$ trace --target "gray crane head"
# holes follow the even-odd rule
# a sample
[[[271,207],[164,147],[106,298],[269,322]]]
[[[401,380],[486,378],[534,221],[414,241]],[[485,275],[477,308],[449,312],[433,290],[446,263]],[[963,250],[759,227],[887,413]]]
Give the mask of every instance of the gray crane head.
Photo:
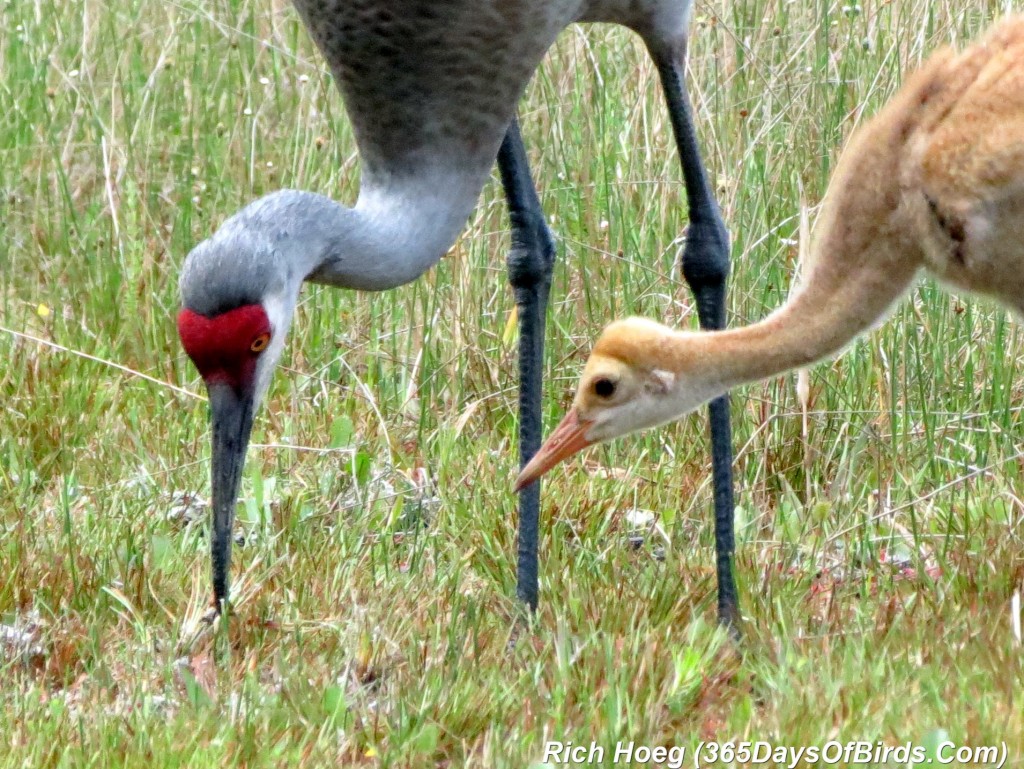
[[[212,432],[212,497],[214,517],[213,553],[215,610],[226,597],[232,523],[242,470],[254,416],[282,350],[302,279],[295,280],[287,258],[281,255],[278,240],[260,214],[260,207],[254,204],[228,220],[212,237],[198,245],[187,257],[180,280],[182,308],[178,316],[178,332],[184,348],[204,380],[209,395]]]

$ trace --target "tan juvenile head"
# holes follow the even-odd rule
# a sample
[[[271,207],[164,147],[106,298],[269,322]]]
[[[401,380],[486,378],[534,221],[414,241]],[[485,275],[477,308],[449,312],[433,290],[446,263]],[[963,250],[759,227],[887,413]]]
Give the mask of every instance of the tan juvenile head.
[[[680,339],[681,335],[669,328],[653,321],[641,318],[628,318],[611,324],[604,329],[586,363],[578,385],[573,407],[583,421],[590,422],[597,431],[590,434],[591,442],[606,440],[631,430],[614,431],[611,424],[622,409],[651,397],[664,395],[674,384],[680,357],[667,349],[667,342]]]
[[[563,460],[592,444],[667,422],[696,407],[718,393],[701,368],[702,335],[678,332],[648,319],[630,318],[610,324],[601,334],[584,368],[576,393],[572,408],[517,479],[516,489],[523,488]]]

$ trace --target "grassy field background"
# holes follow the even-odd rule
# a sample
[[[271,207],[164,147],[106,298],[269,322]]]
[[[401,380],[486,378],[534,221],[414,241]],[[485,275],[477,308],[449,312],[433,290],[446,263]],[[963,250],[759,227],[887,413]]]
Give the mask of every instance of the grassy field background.
[[[509,227],[495,177],[462,237],[442,263],[417,283],[380,296],[308,287],[282,365],[255,427],[239,512],[234,614],[219,667],[209,635],[188,643],[209,589],[206,529],[209,440],[202,386],[176,339],[177,273],[188,250],[254,196],[288,185],[354,200],[360,168],[340,99],[290,6],[282,0],[153,3],[142,0],[10,0],[0,5],[0,664],[0,766],[354,765],[522,767],[541,760],[546,739],[695,747],[700,740],[765,740],[789,747],[839,741],[1007,746],[1009,765],[1024,765],[1023,664],[1018,600],[1024,578],[1021,425],[1023,335],[1001,309],[924,284],[885,326],[832,363],[813,368],[806,425],[792,376],[734,392],[738,502],[737,564],[746,634],[739,652],[714,625],[713,543],[704,417],[594,450],[551,475],[543,493],[541,610],[510,653],[514,619],[515,324],[503,265]],[[845,137],[898,87],[905,71],[938,45],[968,41],[1015,3],[909,0],[865,3],[710,0],[695,7],[689,78],[705,154],[734,240],[731,323],[755,321],[783,300],[795,275],[801,200],[814,212]],[[553,48],[521,104],[524,134],[560,249],[548,330],[546,425],[561,417],[581,362],[604,322],[633,312],[688,326],[697,322],[676,264],[686,220],[680,172],[654,71],[637,40],[622,29],[571,28]]]

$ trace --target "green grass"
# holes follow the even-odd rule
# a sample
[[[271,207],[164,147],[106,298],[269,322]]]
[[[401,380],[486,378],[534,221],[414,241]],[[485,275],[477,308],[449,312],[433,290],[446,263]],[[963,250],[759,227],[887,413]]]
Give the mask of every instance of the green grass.
[[[498,182],[489,184],[464,235],[441,264],[417,283],[380,296],[307,288],[282,366],[257,422],[244,483],[234,570],[237,604],[219,668],[210,637],[186,645],[209,588],[205,511],[183,516],[180,495],[209,493],[206,409],[201,384],[176,339],[177,273],[188,250],[252,197],[288,185],[354,200],[359,164],[339,96],[287,3],[10,0],[0,6],[0,585],[0,766],[346,765],[523,767],[542,758],[545,739],[686,746],[707,738],[821,746],[828,740],[1006,745],[1011,765],[1024,765],[1023,652],[1012,631],[1011,600],[1024,581],[1020,362],[1024,337],[1001,309],[924,284],[886,326],[812,372],[807,435],[792,376],[736,391],[738,575],[747,631],[739,653],[714,625],[713,537],[703,416],[596,450],[550,475],[543,497],[541,611],[513,648],[515,521],[515,342],[503,262],[509,236]],[[970,40],[1009,3],[911,0],[863,3],[712,0],[695,9],[690,79],[704,149],[733,238],[732,323],[756,320],[784,299],[795,274],[800,204],[817,205],[844,139],[897,88],[906,69],[941,43]],[[607,320],[632,312],[693,326],[692,303],[675,264],[686,219],[680,172],[654,71],[636,40],[621,29],[569,29],[552,50],[521,105],[524,133],[560,247],[548,331],[546,425],[560,418],[591,340]],[[630,509],[653,510],[662,529],[631,548]]]

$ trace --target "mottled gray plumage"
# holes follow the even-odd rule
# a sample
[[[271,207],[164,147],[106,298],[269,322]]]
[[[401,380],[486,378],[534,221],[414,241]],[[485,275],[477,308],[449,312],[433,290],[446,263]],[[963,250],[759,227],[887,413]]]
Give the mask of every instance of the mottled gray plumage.
[[[525,86],[558,33],[573,21],[610,21],[634,27],[654,45],[670,45],[685,40],[687,0],[606,0],[594,2],[568,0],[295,0],[295,4],[328,62],[345,99],[366,172],[373,178],[379,173],[408,173],[442,159],[448,168],[464,164],[478,170],[491,168],[500,142]]]
[[[474,208],[522,92],[547,49],[564,26],[576,21],[609,21],[637,29],[652,50],[683,52],[690,0],[343,0],[295,0],[295,5],[329,64],[344,97],[363,165],[362,186],[356,206],[351,210],[318,196],[286,190],[271,194],[240,211],[188,256],[180,284],[183,305],[205,316],[258,300],[276,279],[296,297],[303,278],[347,288],[381,290],[408,283],[438,261],[452,244]]]

